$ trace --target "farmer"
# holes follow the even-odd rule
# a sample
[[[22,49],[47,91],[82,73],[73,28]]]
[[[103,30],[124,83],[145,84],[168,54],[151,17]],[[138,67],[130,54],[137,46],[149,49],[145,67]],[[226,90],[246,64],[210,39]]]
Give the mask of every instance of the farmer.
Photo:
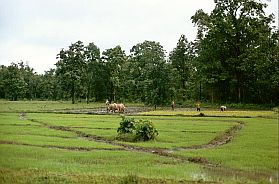
[[[175,107],[175,102],[173,101],[172,101],[171,105],[173,112]]]
[[[221,111],[225,111],[226,110],[226,106],[221,106],[220,109]]]
[[[200,111],[201,102],[199,100],[196,104],[196,107],[197,111]]]
[[[108,99],[106,101],[106,105],[109,105],[110,103]]]

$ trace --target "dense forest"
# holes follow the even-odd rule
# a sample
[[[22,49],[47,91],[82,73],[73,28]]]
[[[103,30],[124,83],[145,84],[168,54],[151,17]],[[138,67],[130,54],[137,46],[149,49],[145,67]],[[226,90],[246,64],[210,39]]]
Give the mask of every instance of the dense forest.
[[[71,44],[68,48],[57,51],[57,61],[55,69],[51,69],[43,74],[38,74],[24,62],[12,63],[8,66],[0,66],[0,98],[12,100],[34,99],[41,100],[71,100],[74,104],[77,100],[96,101],[102,101],[106,99],[120,102],[142,102],[146,104],[159,105],[169,104],[173,99],[177,102],[192,101],[205,101],[217,103],[236,103],[279,104],[279,32],[272,25],[274,21],[274,15],[266,15],[264,11],[266,4],[253,0],[235,0],[225,1],[217,1],[214,10],[209,14],[200,9],[190,18],[198,30],[196,38],[192,43],[187,40],[187,33],[179,38],[176,46],[168,55],[159,42],[147,41],[134,45],[128,54],[119,46],[102,51],[92,42],[85,46],[81,40]]]

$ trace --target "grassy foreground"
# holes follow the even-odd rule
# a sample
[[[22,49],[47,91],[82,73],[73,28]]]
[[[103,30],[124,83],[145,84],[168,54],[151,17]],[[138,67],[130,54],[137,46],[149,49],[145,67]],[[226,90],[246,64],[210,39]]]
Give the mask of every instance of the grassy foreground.
[[[135,119],[150,119],[159,131],[159,135],[155,141],[133,143],[121,142],[115,140],[116,133],[121,117],[115,114],[101,115],[44,113],[39,108],[45,103],[50,103],[48,110],[53,108],[62,109],[85,108],[80,104],[74,105],[70,104],[57,107],[57,102],[36,102],[36,107],[30,102],[6,102],[0,104],[0,183],[194,183],[198,182],[205,183],[277,183],[278,179],[278,115],[272,111],[252,111],[226,112],[217,117],[187,117],[180,115],[195,115],[197,112],[181,111],[155,111],[145,112],[149,116],[134,115]],[[239,124],[240,121],[244,123],[243,128],[234,134],[231,141],[223,145],[199,149],[186,149],[198,145],[205,145],[213,139],[223,134],[229,129]],[[207,111],[206,115],[218,116],[221,112],[215,111]],[[92,107],[106,107],[102,104],[92,104]],[[28,112],[23,116],[19,115],[21,111]],[[164,151],[159,155],[155,150]],[[248,113],[250,118],[245,117]],[[216,165],[212,168],[210,164]]]

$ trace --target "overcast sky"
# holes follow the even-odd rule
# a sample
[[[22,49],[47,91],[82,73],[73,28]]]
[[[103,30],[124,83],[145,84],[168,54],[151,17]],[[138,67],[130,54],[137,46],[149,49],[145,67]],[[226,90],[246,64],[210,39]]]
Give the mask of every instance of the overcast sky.
[[[146,40],[155,41],[159,42],[167,52],[171,51],[175,46],[181,34],[185,34],[189,41],[193,41],[196,36],[196,28],[190,19],[198,9],[202,9],[209,14],[214,9],[214,0],[0,0],[0,64],[8,66],[12,62],[16,62],[23,61],[28,63],[36,72],[41,73],[55,67],[56,60],[56,56],[63,47],[67,49],[70,44],[80,40],[86,45],[93,41],[102,51],[120,45],[129,55],[129,51],[133,46]],[[268,3],[267,15],[272,13],[276,16],[276,21],[275,25],[278,25],[278,0],[272,0],[269,2],[266,0],[261,1]]]

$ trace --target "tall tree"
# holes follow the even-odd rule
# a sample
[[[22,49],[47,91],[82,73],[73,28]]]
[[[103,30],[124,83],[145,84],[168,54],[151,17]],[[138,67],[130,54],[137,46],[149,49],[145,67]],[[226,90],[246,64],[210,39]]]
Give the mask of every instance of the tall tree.
[[[26,85],[26,89],[27,88],[24,95],[25,97],[26,98],[30,100],[31,99],[36,98],[36,89],[38,85],[37,74],[33,71],[35,70],[28,65],[29,64],[23,64],[25,63],[22,62],[18,63],[20,75],[23,79]]]
[[[193,50],[193,44],[188,42],[186,37],[184,36],[186,35],[181,35],[181,36],[178,41],[176,48],[170,53],[169,58],[170,61],[172,66],[178,71],[180,78],[180,88],[182,91],[183,101],[185,101],[186,97],[187,85],[187,81],[189,84],[189,80],[193,72],[193,67],[194,69],[193,62],[194,57]]]
[[[157,105],[165,103],[170,97],[172,93],[170,90],[173,89],[169,86],[173,84],[170,79],[170,74],[168,66],[165,59],[165,52],[160,44],[160,43],[152,41],[145,41],[136,45],[131,49],[131,63],[133,67],[132,74],[135,80],[135,85],[134,92],[136,96],[140,97],[141,101],[143,101],[149,104]]]
[[[258,76],[255,76],[255,67],[256,63],[266,63],[267,61],[265,57],[268,57],[268,52],[262,52],[261,48],[265,47],[272,34],[271,24],[274,18],[273,15],[266,16],[264,10],[267,5],[254,0],[231,0],[227,1],[223,0],[219,0],[210,15],[207,14],[201,10],[198,10],[194,16],[192,16],[192,20],[198,27],[198,33],[197,37],[198,41],[198,55],[202,72],[204,74],[208,84],[212,87],[211,93],[212,99],[216,98],[222,101],[231,101],[242,102],[252,100],[248,98],[257,91],[251,90],[251,86],[255,86],[255,81]],[[233,97],[228,99],[229,96]]]
[[[60,60],[56,63],[57,71],[56,69],[56,74],[59,78],[61,80],[61,84],[63,85],[65,90],[69,91],[72,101],[73,105],[75,102],[76,93],[80,88],[81,80],[82,76],[85,72],[85,67],[86,65],[84,55],[84,46],[82,42],[81,41],[77,41],[77,42],[70,45],[68,50],[64,50],[63,48],[57,56],[57,60],[58,58]]]
[[[42,99],[55,100],[57,99],[60,89],[60,86],[58,86],[58,82],[57,79],[55,75],[55,69],[50,69],[49,71],[45,71],[45,72],[42,76],[41,74],[41,79],[40,86],[38,90],[40,90],[40,96]]]
[[[84,81],[84,86],[86,86],[86,95],[87,103],[89,103],[93,89],[94,84],[94,80],[96,77],[97,76],[96,69],[97,66],[100,61],[100,49],[93,43],[89,43],[89,45],[85,47],[85,51],[86,67],[86,71],[84,74],[84,78],[83,83]]]
[[[14,63],[10,63],[12,64],[6,68],[1,68],[3,76],[2,78],[4,79],[2,84],[4,88],[5,97],[8,99],[13,100],[24,99],[28,90],[28,84],[26,83],[22,74],[22,72],[19,65],[24,65],[21,63],[17,63],[19,64]]]
[[[100,53],[100,49],[93,43],[89,43],[89,45],[85,47],[86,68],[85,76],[84,81],[84,86],[86,86],[86,95],[87,103],[89,103],[89,99],[94,96],[95,100],[98,101],[102,100],[107,96],[108,76],[109,76],[104,62],[101,59]]]
[[[7,72],[7,67],[3,65],[1,65],[0,68],[0,98],[1,98],[5,99],[6,97],[5,84],[4,79],[5,81],[5,76]]]
[[[124,97],[124,93],[125,87],[124,88],[125,81],[124,79],[126,74],[124,72],[124,67],[126,66],[127,62],[127,57],[124,50],[119,46],[114,47],[103,52],[103,58],[106,62],[108,69],[110,77],[110,86],[111,92],[112,94],[110,98],[114,100],[118,100]]]

